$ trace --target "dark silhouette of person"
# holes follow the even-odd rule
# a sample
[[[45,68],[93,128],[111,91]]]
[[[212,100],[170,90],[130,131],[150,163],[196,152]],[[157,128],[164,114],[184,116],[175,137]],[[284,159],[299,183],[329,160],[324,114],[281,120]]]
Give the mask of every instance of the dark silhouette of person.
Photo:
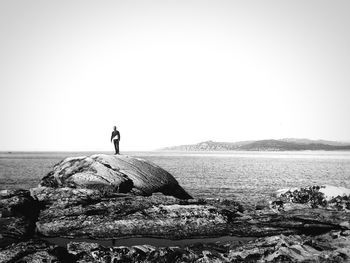
[[[113,140],[115,150],[115,154],[119,154],[119,142],[121,137],[120,136],[120,132],[118,131],[116,126],[114,126],[113,129],[111,137],[111,143]]]

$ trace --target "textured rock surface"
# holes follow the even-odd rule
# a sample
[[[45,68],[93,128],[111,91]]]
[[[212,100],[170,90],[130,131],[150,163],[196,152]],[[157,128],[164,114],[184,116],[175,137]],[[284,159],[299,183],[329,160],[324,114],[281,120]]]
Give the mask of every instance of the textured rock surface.
[[[331,237],[331,234],[327,234],[314,237],[301,236],[295,235],[288,236],[280,235],[261,238],[239,247],[230,250],[227,255],[229,262],[347,262],[350,258],[350,240],[349,236],[338,238]],[[332,235],[340,235],[340,232],[336,233]]]
[[[342,187],[328,186],[311,186],[309,187],[302,188],[282,189],[277,191],[277,199],[272,202],[272,208],[276,208],[282,210],[291,210],[296,208],[307,207],[311,208],[324,207],[328,209],[350,212],[350,189]]]
[[[248,211],[233,219],[230,223],[229,230],[230,228],[230,234],[236,236],[252,236],[261,237],[282,234],[309,234],[314,235],[327,232],[333,230],[348,230],[350,227],[350,214],[342,211],[334,211],[326,209],[320,209],[305,208],[301,209],[297,209],[288,211],[277,211],[277,212],[269,210],[257,211]]]
[[[23,240],[29,237],[34,233],[35,223],[39,208],[38,205],[30,195],[28,190],[2,190],[0,193],[0,247],[3,247],[9,244]]]
[[[166,263],[177,262],[227,262],[220,253],[214,252],[219,246],[214,244],[211,252],[208,250],[204,250],[200,247],[192,249],[188,248],[172,247],[162,247],[160,248],[147,245],[143,245],[130,247],[118,247],[108,248],[95,244],[73,242],[67,246],[70,253],[77,255],[77,261],[81,263],[90,262],[157,262],[162,262]]]
[[[193,199],[181,200],[174,197],[155,194],[146,197],[122,193],[99,188],[39,187],[29,191],[23,190],[0,191],[0,262],[350,262],[350,215],[347,195],[329,197],[316,186],[282,193],[271,205],[263,206],[258,210],[249,209],[244,211],[242,207],[233,200],[210,199],[200,200]],[[241,244],[237,242],[201,243],[179,247],[155,247],[146,245],[127,247],[104,247],[96,243],[70,242],[67,247],[59,247],[40,240],[34,234],[35,223],[38,236],[81,238],[95,238],[110,239],[124,237],[154,237],[171,239],[222,236],[261,237]]]
[[[197,243],[192,245],[181,247],[156,247],[148,245],[108,247],[101,246],[97,243],[77,242],[70,242],[66,247],[58,247],[39,240],[35,241],[32,240],[11,245],[0,250],[0,262],[78,262],[82,263],[87,262],[103,262],[107,263],[130,262],[200,262],[316,262],[349,262],[350,258],[350,240],[349,231],[332,231],[326,234],[316,236],[294,235],[287,236],[283,235],[276,235],[258,239],[240,244],[235,242],[211,243],[207,244]]]
[[[61,248],[59,247],[40,240],[29,240],[29,241],[13,244],[2,249],[0,249],[0,263],[24,262],[28,263],[30,262],[34,263],[59,262],[75,262],[74,255],[70,255],[65,248]]]
[[[181,199],[188,199],[192,198],[178,183],[174,177],[166,171],[158,166],[142,159],[121,155],[110,155],[99,154],[88,157],[77,157],[67,158],[55,165],[52,171],[42,179],[40,185],[50,187],[65,187],[82,188],[105,189],[114,192],[124,193],[131,192],[140,195],[150,195],[155,192],[161,192],[167,195],[171,195]]]
[[[233,201],[208,199],[209,200],[182,200],[162,195],[155,195],[148,197],[120,194],[104,194],[97,190],[87,189],[57,188],[42,188],[31,189],[33,196],[46,207],[41,211],[37,223],[37,231],[46,236],[64,236],[102,238],[116,238],[124,236],[145,236],[179,238],[185,238],[197,236],[217,236],[227,234],[238,236],[267,236],[281,234],[299,234],[303,233],[318,234],[333,230],[346,230],[350,228],[350,213],[322,208],[315,208],[303,207],[287,211],[275,209],[256,210],[243,212],[242,207]]]
[[[200,243],[184,247],[155,247],[147,245],[134,246],[130,247],[116,247],[106,248],[96,243],[70,242],[67,247],[70,254],[75,255],[78,262],[348,262],[350,259],[350,238],[348,233],[338,231],[313,237],[294,235],[289,236],[279,235],[261,238],[239,245],[228,242],[223,243],[201,244]]]
[[[146,236],[180,238],[199,236],[214,236],[226,234],[228,223],[234,216],[240,208],[239,204],[235,207],[232,202],[229,210],[218,207],[197,200],[187,201],[161,195],[156,195],[148,197],[129,195],[113,194],[101,196],[101,192],[97,190],[86,189],[52,188],[41,187],[32,189],[32,193],[45,207],[40,213],[37,223],[37,232],[46,236],[65,236],[99,238],[116,238],[124,236]]]

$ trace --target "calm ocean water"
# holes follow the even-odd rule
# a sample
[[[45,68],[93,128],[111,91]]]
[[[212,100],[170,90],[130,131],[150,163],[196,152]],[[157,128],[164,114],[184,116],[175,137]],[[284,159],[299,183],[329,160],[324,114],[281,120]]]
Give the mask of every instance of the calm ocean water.
[[[270,195],[277,189],[288,187],[297,187],[318,184],[328,184],[338,186],[350,187],[350,152],[307,152],[198,152],[192,153],[184,152],[127,152],[123,154],[140,157],[153,162],[169,171],[189,193],[196,197],[216,197],[235,198],[240,201],[252,203]],[[9,153],[1,152],[0,157],[0,189],[36,187],[40,179],[50,170],[53,165],[68,156],[76,156],[89,155],[97,152],[17,152]]]

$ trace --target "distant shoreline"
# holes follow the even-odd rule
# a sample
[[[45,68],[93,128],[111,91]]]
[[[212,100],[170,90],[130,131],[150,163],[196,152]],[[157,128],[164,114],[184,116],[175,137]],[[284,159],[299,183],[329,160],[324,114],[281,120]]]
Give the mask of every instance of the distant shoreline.
[[[274,151],[278,152],[287,151],[350,151],[350,143],[332,141],[320,140],[298,139],[282,139],[278,140],[264,140],[252,141],[230,142],[219,142],[209,141],[201,142],[196,144],[184,145],[169,147],[161,149],[163,151]]]

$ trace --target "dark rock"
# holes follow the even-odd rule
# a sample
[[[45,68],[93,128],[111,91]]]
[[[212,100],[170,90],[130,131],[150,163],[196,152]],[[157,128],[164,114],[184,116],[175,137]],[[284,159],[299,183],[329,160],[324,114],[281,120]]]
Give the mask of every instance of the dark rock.
[[[350,213],[319,208],[315,209],[309,208],[305,208],[301,209],[298,209],[286,211],[281,211],[277,212],[269,210],[253,211],[248,211],[237,216],[231,222],[229,227],[231,235],[240,236],[269,236],[281,234],[306,234],[315,235],[333,230],[347,230],[350,228],[349,224],[350,220]]]
[[[37,207],[37,205],[31,196],[29,190],[18,189],[14,190],[0,190],[0,207],[1,217],[22,216],[30,217],[33,213],[33,209]]]
[[[0,249],[0,263],[25,262],[34,262],[38,263],[51,262],[75,262],[73,255],[68,254],[67,250],[63,248],[59,248],[44,241],[38,240],[29,240],[29,241],[13,244],[4,248]]]
[[[261,238],[239,247],[230,250],[227,257],[230,262],[347,262],[350,257],[350,239],[332,239],[328,233],[317,237],[313,237],[293,235],[289,236],[280,235]]]
[[[22,217],[9,217],[5,218],[0,218],[0,248],[19,241],[24,240],[30,237],[31,229],[30,225],[26,219]]]
[[[22,240],[26,239],[30,237],[34,234],[35,224],[36,219],[38,215],[39,210],[39,206],[37,202],[31,197],[29,191],[20,189],[18,190],[4,190],[0,191],[0,247],[6,246],[14,242],[18,242]]]
[[[231,199],[213,198],[208,198],[204,199],[198,199],[193,201],[196,202],[199,204],[206,204],[210,205],[223,209],[233,211],[243,212],[244,211],[244,207],[239,203],[236,201]],[[191,200],[190,200],[185,201],[190,204]]]
[[[53,170],[46,175],[41,181],[40,186],[55,187],[89,188],[112,192],[125,193],[131,192],[138,195],[150,195],[155,192],[160,192],[166,195],[171,195],[181,199],[191,199],[192,197],[181,187],[173,176],[160,167],[152,163],[139,158],[135,158],[121,155],[109,155],[100,154],[87,157],[77,157],[67,158],[54,166]]]
[[[125,262],[227,262],[341,262],[348,262],[350,258],[350,237],[342,235],[342,232],[333,232],[316,236],[294,235],[287,236],[283,235],[272,236],[261,238],[238,245],[230,242],[205,244],[199,243],[183,247],[156,247],[148,245],[109,247],[105,247],[96,243],[78,242],[71,242],[67,245],[67,249],[58,247],[39,240],[19,243],[0,249],[0,262],[104,262],[108,263]]]
[[[141,262],[163,262],[165,263],[176,262],[228,262],[224,260],[223,255],[213,250],[211,251],[200,249],[194,250],[188,247],[184,248],[176,247],[155,247],[147,245],[143,245],[128,247],[117,247],[107,248],[97,244],[79,243],[71,242],[73,243],[68,244],[68,251],[71,253],[77,255],[78,262]]]
[[[256,209],[244,210],[242,206],[233,200],[219,199],[188,199],[182,200],[161,194],[154,194],[150,196],[140,196],[130,193],[126,194],[107,188],[37,187],[30,190],[0,191],[0,262],[346,262],[350,261],[350,215],[347,204],[349,195],[333,195],[334,188],[315,187],[283,192],[269,207],[265,201]],[[233,236],[248,237],[261,237],[249,242],[226,242],[209,244],[204,242],[180,247],[157,247],[146,245],[127,247],[105,247],[95,243],[70,242],[67,249],[38,240],[23,241],[33,238],[35,223],[38,236],[101,239],[111,239],[125,237],[148,237],[174,239],[201,237]],[[113,168],[108,162],[104,166]]]
[[[96,243],[72,242],[67,245],[67,250],[72,254],[76,256],[78,262],[183,262],[347,262],[350,258],[350,238],[340,238],[341,234],[338,231],[314,237],[294,235],[287,236],[283,235],[272,236],[261,238],[239,245],[228,242],[222,243],[202,244],[200,243],[184,247],[156,247],[147,245],[143,245],[128,247],[123,246],[119,247],[104,247]],[[338,238],[333,238],[336,234]]]

